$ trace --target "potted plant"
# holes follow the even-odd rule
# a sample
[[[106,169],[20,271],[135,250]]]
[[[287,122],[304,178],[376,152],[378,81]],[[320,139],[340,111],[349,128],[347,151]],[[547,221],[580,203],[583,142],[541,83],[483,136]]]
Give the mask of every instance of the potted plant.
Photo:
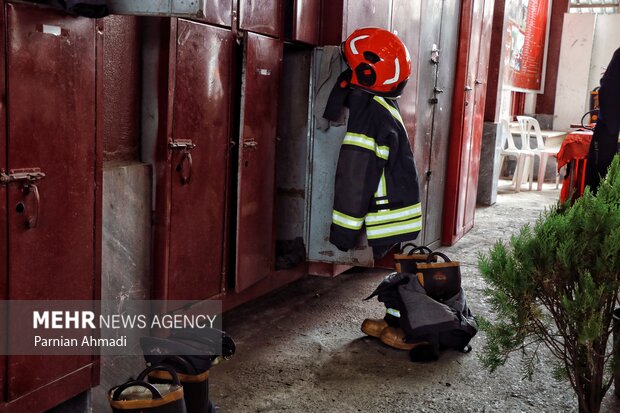
[[[486,334],[486,341],[480,357],[483,364],[492,371],[504,364],[511,353],[520,352],[528,377],[534,373],[538,352],[541,345],[546,346],[557,361],[556,378],[568,380],[576,393],[580,413],[598,413],[604,396],[613,383],[613,374],[620,366],[620,357],[613,358],[620,351],[620,339],[612,349],[612,318],[620,290],[620,164],[616,155],[595,197],[589,190],[571,206],[567,204],[555,206],[543,212],[533,226],[527,225],[507,242],[497,242],[488,253],[479,256],[479,268],[488,286],[485,291],[495,314],[495,320],[480,320],[480,327]]]

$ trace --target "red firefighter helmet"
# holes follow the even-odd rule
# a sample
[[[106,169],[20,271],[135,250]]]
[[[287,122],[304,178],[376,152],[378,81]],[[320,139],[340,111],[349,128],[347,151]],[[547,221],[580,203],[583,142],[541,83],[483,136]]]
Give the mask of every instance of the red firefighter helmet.
[[[381,96],[395,98],[401,94],[411,73],[411,59],[407,48],[399,38],[388,30],[377,28],[362,28],[354,31],[343,43],[341,47],[345,59],[352,71],[351,85]]]

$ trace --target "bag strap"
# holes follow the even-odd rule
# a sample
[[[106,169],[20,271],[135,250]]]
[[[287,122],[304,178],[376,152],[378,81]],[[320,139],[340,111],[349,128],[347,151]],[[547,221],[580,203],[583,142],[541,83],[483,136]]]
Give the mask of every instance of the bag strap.
[[[112,401],[119,401],[121,395],[123,391],[130,387],[134,386],[138,386],[143,387],[147,389],[151,392],[153,399],[161,399],[162,396],[158,389],[151,384],[142,380],[133,380],[127,382],[116,388],[112,396]]]
[[[174,364],[178,364],[182,366],[186,374],[192,375],[196,375],[198,374],[195,368],[186,358],[176,355],[169,355],[161,359],[160,364],[168,366],[173,367]]]
[[[426,263],[431,263],[434,256],[437,256],[443,258],[445,262],[451,262],[451,261],[448,256],[440,252],[436,251],[431,253],[430,253],[427,258]]]
[[[418,246],[409,251],[410,252],[406,255],[412,255],[417,252],[419,252],[427,254],[432,254],[433,252],[431,249],[426,246]]]
[[[401,248],[401,253],[405,254],[405,249],[408,247],[415,249],[419,247],[414,243],[405,243]]]
[[[149,373],[155,370],[160,370],[167,371],[171,375],[173,380],[173,384],[177,386],[181,386],[180,381],[176,372],[173,368],[167,365],[163,364],[156,364],[158,365],[151,366],[142,371],[137,377],[136,381],[140,381],[144,382],[144,380]]]

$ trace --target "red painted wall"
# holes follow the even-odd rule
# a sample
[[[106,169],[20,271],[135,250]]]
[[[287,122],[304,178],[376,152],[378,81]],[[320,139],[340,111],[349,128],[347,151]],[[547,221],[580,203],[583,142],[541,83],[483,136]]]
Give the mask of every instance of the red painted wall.
[[[137,17],[129,16],[109,16],[104,19],[103,82],[103,88],[104,106],[103,111],[104,133],[104,161],[125,161],[138,160],[140,151],[140,103],[141,93],[140,88],[141,82],[139,22]]]
[[[536,114],[554,114],[555,100],[558,69],[563,21],[564,14],[568,11],[569,0],[553,0],[549,33],[549,39],[547,48],[548,52],[547,56],[545,85],[543,94],[537,97],[536,110]]]

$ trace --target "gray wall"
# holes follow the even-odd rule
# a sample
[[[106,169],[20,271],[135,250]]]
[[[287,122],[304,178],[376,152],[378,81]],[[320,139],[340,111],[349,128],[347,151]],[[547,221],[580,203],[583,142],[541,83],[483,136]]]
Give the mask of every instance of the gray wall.
[[[151,295],[151,201],[152,195],[151,176],[151,166],[139,162],[125,165],[104,165],[103,186],[103,209],[102,282],[101,299],[107,307],[120,306],[127,300],[149,300]],[[93,390],[93,406],[95,412],[106,412],[110,410],[107,400],[107,390],[127,380],[130,376],[135,377],[144,367],[144,360],[137,356],[120,356],[110,357],[102,356],[101,361],[101,384]]]

